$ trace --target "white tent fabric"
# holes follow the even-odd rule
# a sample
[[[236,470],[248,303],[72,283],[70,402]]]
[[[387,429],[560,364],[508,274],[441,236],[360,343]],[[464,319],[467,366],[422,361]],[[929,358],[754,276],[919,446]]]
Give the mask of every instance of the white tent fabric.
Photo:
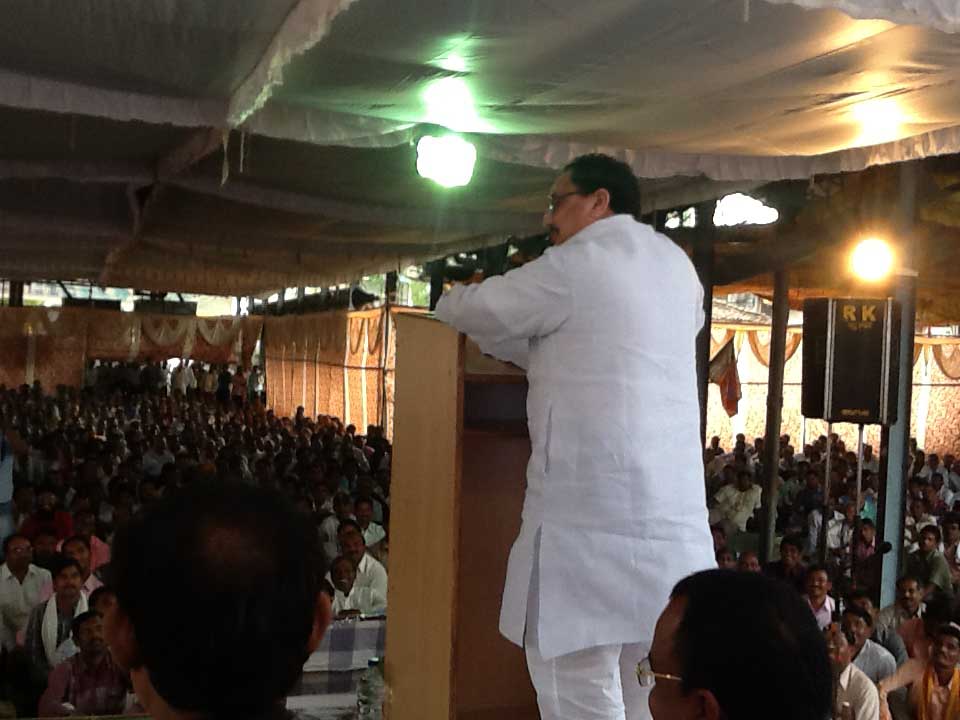
[[[960,2],[943,0],[660,0],[609,0],[601,4],[570,0],[476,0],[451,3],[446,0],[282,0],[277,2],[154,0],[127,4],[41,0],[29,4],[0,0],[6,22],[0,29],[0,105],[183,126],[238,126],[252,133],[324,145],[387,147],[408,143],[436,122],[473,135],[491,158],[554,168],[582,151],[603,150],[626,158],[642,177],[697,175],[732,182],[806,177],[960,151],[960,98],[954,90],[960,75]],[[436,81],[453,78],[474,106],[459,108],[453,119],[426,106],[423,96]]]
[[[773,3],[789,3],[812,9],[831,8],[839,9],[854,18],[863,19],[884,19],[900,24],[920,25],[950,33],[954,33],[960,30],[960,4],[955,0],[766,0]],[[750,0],[745,0],[749,7]]]

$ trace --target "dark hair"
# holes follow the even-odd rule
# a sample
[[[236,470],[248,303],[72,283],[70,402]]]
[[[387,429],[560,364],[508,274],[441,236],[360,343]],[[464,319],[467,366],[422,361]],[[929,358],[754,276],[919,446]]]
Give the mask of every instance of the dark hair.
[[[871,607],[875,607],[875,603],[871,594],[866,588],[854,588],[847,594],[847,603],[852,604],[857,600],[865,599],[870,603]]]
[[[69,543],[78,542],[82,544],[86,547],[89,552],[90,548],[90,544],[87,539],[80,535],[72,535],[63,541],[61,545],[61,549],[65,549]]]
[[[9,547],[13,540],[17,539],[26,540],[32,544],[29,537],[20,533],[13,533],[5,538],[3,541],[2,548],[4,559],[5,561],[8,555]]]
[[[118,532],[111,559],[119,609],[129,618],[137,641],[136,667],[145,667],[160,697],[179,709],[219,717],[267,714],[290,690],[302,673],[315,617],[316,605],[326,567],[315,527],[280,494],[252,486],[200,482],[163,499],[134,518]]]
[[[683,690],[702,689],[710,691],[718,702],[723,716],[740,720],[764,720],[769,717],[771,707],[776,707],[779,720],[807,720],[827,717],[832,706],[832,671],[824,638],[807,604],[790,585],[759,574],[717,570],[709,570],[689,576],[676,585],[670,597],[686,599],[686,605],[675,637],[675,649],[679,662]],[[791,688],[792,702],[782,703],[782,688]],[[717,608],[724,608],[724,622],[717,622]],[[747,676],[752,677],[749,684],[742,680]]]
[[[784,547],[793,547],[802,553],[804,542],[799,536],[785,536],[781,541],[780,545],[781,553]]]
[[[88,607],[93,610],[100,598],[106,595],[110,595],[117,596],[115,591],[110,585],[103,585],[93,590],[89,596],[88,601]]]
[[[905,574],[896,580],[896,587],[899,589],[904,582],[911,581],[917,584],[921,589],[924,585],[918,576],[910,574]]]
[[[354,507],[360,504],[364,504],[368,505],[373,509],[373,501],[370,497],[366,496],[359,496],[354,502]]]
[[[954,622],[942,623],[937,630],[937,635],[948,635],[960,641],[960,630]]]
[[[91,609],[75,616],[72,621],[71,626],[71,635],[75,637],[79,635],[80,630],[83,624],[90,620],[101,617],[100,613]]]
[[[863,620],[871,627],[873,626],[873,618],[871,614],[858,606],[851,603],[846,606],[843,611],[844,615],[848,614],[853,615]]]
[[[610,196],[610,208],[616,214],[627,214],[635,217],[639,215],[641,204],[639,182],[630,167],[625,163],[603,154],[596,153],[579,156],[565,166],[564,171],[569,173],[572,182],[581,193],[590,194],[602,188],[607,190]]]
[[[832,576],[830,571],[827,566],[820,564],[812,564],[807,567],[806,572],[806,577],[808,578],[815,572],[823,572],[827,577],[828,581],[832,581]]]
[[[867,518],[860,519],[860,523],[862,527],[870,527],[875,529],[875,523],[871,519]]]
[[[357,521],[350,518],[346,519],[341,521],[340,522],[337,529],[338,534],[343,530],[351,527],[355,529],[362,537],[363,531],[361,527]]]
[[[52,563],[51,572],[52,578],[55,579],[61,575],[67,568],[74,567],[81,576],[83,572],[79,562],[75,559],[58,552]]]
[[[937,543],[941,542],[942,538],[941,530],[938,526],[934,525],[926,525],[919,531],[921,536],[926,533],[933,535]]]

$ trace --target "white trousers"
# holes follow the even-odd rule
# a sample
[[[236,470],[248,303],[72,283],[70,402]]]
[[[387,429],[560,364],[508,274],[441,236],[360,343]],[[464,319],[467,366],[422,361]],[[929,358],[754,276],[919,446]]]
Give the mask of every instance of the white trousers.
[[[640,687],[636,674],[636,666],[650,652],[646,644],[605,645],[586,649],[547,660],[538,651],[537,620],[539,613],[539,567],[535,561],[528,596],[526,629],[524,641],[528,668],[537,696],[541,720],[651,720],[648,703],[649,688]]]

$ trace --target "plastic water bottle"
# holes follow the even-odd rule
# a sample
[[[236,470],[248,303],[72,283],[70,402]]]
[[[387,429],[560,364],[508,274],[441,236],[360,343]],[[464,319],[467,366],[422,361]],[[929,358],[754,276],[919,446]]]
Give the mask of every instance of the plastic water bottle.
[[[357,716],[359,720],[381,720],[385,685],[383,673],[382,662],[380,658],[372,658],[368,663],[368,667],[359,680],[357,692]]]

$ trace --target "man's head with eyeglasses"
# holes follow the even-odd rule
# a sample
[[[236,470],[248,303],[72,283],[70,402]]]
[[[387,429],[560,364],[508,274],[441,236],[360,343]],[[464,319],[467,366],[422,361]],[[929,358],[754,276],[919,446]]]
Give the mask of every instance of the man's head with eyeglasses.
[[[551,243],[555,245],[561,244],[594,222],[619,214],[626,214],[636,217],[640,209],[640,193],[638,181],[629,166],[611,157],[600,154],[591,154],[578,157],[566,165],[551,187],[543,223],[548,230]]]
[[[712,570],[691,575],[677,584],[657,624],[647,667],[642,676],[655,678],[648,703],[654,720],[718,720],[726,718],[738,720],[820,720],[828,715],[832,706],[832,671],[825,641],[808,606],[791,586],[759,574]],[[789,698],[783,694],[789,688]]]

